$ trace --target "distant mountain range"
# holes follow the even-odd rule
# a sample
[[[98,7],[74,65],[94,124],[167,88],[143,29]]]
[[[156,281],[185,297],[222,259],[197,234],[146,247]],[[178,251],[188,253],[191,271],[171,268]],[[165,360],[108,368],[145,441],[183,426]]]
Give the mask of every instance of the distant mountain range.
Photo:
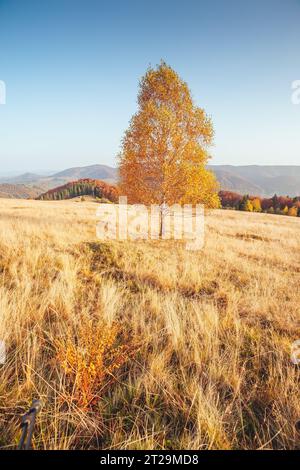
[[[209,169],[213,171],[221,185],[221,189],[245,194],[256,195],[264,197],[269,197],[275,194],[294,197],[300,195],[300,166],[263,166],[255,165],[243,166],[221,165],[209,165]],[[92,165],[90,166],[70,168],[49,176],[27,173],[21,175],[8,178],[0,178],[0,197],[9,197],[4,194],[17,194],[18,185],[23,185],[20,189],[21,194],[29,193],[40,194],[46,191],[63,185],[71,181],[87,178],[102,180],[108,183],[115,183],[118,179],[118,169],[105,165]]]
[[[103,165],[96,165],[98,164],[90,166],[82,167],[78,167],[67,169],[54,175],[57,178],[72,178],[72,180],[77,179],[91,178],[105,180],[105,181],[110,180],[117,181],[117,169],[109,166]]]
[[[21,185],[20,191],[21,195],[20,198],[23,198],[27,190],[28,195],[27,198],[31,198],[33,193],[35,197],[49,190],[63,185],[69,182],[85,178],[98,179],[106,182],[107,183],[115,183],[117,180],[117,169],[104,165],[90,165],[92,166],[70,168],[52,175],[41,175],[33,173],[25,173],[17,176],[9,177],[0,177],[0,197],[5,197],[9,198],[14,197],[18,197],[16,189],[18,185]]]
[[[292,197],[300,195],[300,166],[263,166],[255,165],[243,166],[221,165],[210,165],[209,168],[215,173],[217,178],[221,185],[221,189],[237,192],[243,194],[259,195],[265,197],[270,197],[276,194],[285,196],[287,195]]]

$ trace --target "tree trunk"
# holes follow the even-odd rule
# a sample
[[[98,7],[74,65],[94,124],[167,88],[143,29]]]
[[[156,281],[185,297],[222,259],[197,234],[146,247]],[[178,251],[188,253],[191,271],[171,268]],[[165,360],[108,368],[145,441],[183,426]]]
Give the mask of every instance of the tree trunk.
[[[159,239],[161,239],[163,234],[163,215],[164,217],[163,212],[161,207],[160,209],[160,218],[159,220],[160,224],[159,235]]]
[[[160,205],[160,223],[159,238],[162,239],[164,230],[164,224],[165,218],[164,220],[167,211],[167,207],[165,202],[162,202],[164,203]]]

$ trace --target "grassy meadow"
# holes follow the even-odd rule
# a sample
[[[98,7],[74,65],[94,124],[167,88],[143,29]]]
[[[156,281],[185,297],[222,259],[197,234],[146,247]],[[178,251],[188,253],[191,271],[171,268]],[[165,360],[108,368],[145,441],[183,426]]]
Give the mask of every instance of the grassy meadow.
[[[290,362],[291,343],[300,338],[300,218],[215,210],[206,215],[205,248],[198,252],[187,252],[182,243],[173,241],[99,242],[96,237],[96,204],[91,202],[50,202],[0,199],[0,336],[7,344],[7,363],[0,366],[0,449],[14,448],[20,436],[20,417],[29,407],[33,398],[42,398],[44,406],[38,418],[33,445],[37,449],[300,449],[300,441],[295,432],[295,423],[300,417],[299,369]]]

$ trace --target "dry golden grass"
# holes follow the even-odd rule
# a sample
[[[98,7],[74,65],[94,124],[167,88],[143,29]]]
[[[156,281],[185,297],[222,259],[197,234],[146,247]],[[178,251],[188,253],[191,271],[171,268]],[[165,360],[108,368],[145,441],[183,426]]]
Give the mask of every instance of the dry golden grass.
[[[7,363],[0,368],[0,448],[12,448],[20,434],[18,429],[19,417],[29,406],[33,398],[41,397],[45,404],[39,417],[33,447],[44,449],[238,449],[287,449],[300,448],[293,425],[300,416],[299,371],[290,361],[290,344],[299,338],[300,223],[296,218],[216,210],[207,216],[205,249],[198,252],[187,252],[179,242],[99,242],[96,237],[96,205],[92,203],[0,200],[0,336],[8,346]]]

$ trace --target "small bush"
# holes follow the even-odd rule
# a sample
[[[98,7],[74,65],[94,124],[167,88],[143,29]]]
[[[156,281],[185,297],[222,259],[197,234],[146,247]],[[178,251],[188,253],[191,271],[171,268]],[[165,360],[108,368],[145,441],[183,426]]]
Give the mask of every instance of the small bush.
[[[115,324],[109,326],[101,322],[96,326],[89,322],[80,327],[75,340],[70,338],[65,341],[57,342],[57,358],[66,376],[66,388],[68,391],[68,397],[80,407],[86,409],[99,402],[107,386],[112,384],[116,379],[115,374],[128,360],[133,355],[135,348],[130,344],[125,345],[120,343],[119,336],[120,328]]]

